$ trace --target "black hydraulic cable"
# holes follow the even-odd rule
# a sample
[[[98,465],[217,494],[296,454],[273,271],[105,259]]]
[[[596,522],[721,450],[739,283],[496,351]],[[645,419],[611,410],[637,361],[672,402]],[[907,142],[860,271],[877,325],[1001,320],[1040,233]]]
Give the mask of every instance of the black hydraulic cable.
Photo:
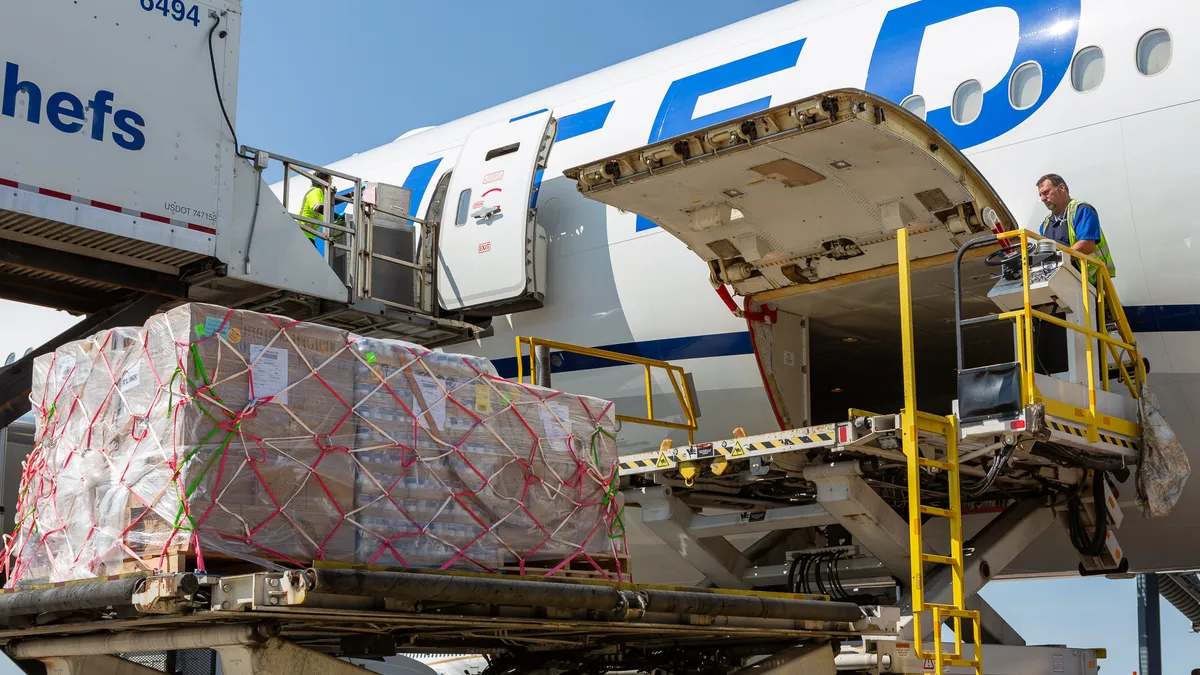
[[[978,497],[991,488],[1003,470],[1005,466],[1015,453],[1016,445],[1005,445],[995,453],[996,458],[986,475],[977,482],[969,483],[964,482],[961,486],[962,494],[971,498]]]
[[[839,552],[831,569],[834,578],[834,582],[839,592],[840,599],[848,599],[850,598],[849,594],[844,587],[840,579],[840,573],[838,570],[838,563],[842,557],[843,552]]]
[[[1096,470],[1093,473],[1093,505],[1095,525],[1093,534],[1090,541],[1086,538],[1085,527],[1082,522],[1082,500],[1078,495],[1068,503],[1069,519],[1069,532],[1072,543],[1080,554],[1091,556],[1099,556],[1103,550],[1107,534],[1107,509],[1104,500],[1104,471]]]
[[[217,13],[214,17],[214,23],[211,27],[208,36],[208,47],[214,84],[219,104],[225,120],[233,137],[235,145],[235,154],[239,154],[241,147],[236,134],[225,107],[217,73],[215,63],[215,56],[212,44],[212,37],[221,20],[221,15]]]
[[[791,593],[798,593],[796,574],[797,569],[803,557],[802,555],[797,555],[792,561],[789,567],[787,579],[787,586]]]
[[[832,597],[832,593],[826,588],[822,579],[821,566],[829,556],[829,552],[822,552],[817,555],[814,573],[815,578],[820,594]]]
[[[836,551],[831,555],[827,564],[828,574],[828,578],[832,597],[839,600],[843,600],[847,597],[845,592],[838,582],[836,568],[838,562],[841,558],[843,551]]]

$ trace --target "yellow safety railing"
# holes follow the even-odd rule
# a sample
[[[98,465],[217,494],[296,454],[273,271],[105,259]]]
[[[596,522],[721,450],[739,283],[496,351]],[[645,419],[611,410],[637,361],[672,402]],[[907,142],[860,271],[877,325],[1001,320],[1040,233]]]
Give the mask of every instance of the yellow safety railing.
[[[1002,313],[997,318],[1016,322],[1017,358],[1021,368],[1023,404],[1043,403],[1049,415],[1072,419],[1087,425],[1089,443],[1098,442],[1100,428],[1135,437],[1140,432],[1135,422],[1097,416],[1096,390],[1110,391],[1108,356],[1112,357],[1121,374],[1121,379],[1135,399],[1139,397],[1146,375],[1144,364],[1137,349],[1132,330],[1125,315],[1106,265],[1096,258],[1054,242],[1057,248],[1080,265],[1084,324],[1090,327],[1095,316],[1098,331],[1068,322],[1033,308],[1030,299],[1030,280],[1029,241],[1046,238],[1024,229],[997,234],[998,241],[1018,239],[1022,263],[1023,309]],[[1035,384],[1033,326],[1034,318],[1086,336],[1088,408],[1085,412],[1075,406],[1043,397]],[[1111,317],[1116,325],[1119,339],[1108,334],[1106,317]],[[1091,303],[1091,285],[1089,277],[1094,275],[1096,302]],[[1123,356],[1128,356],[1132,366],[1132,373],[1126,366]],[[1101,375],[1098,385],[1096,373],[1097,358]]]
[[[902,443],[907,462],[907,480],[912,610],[915,651],[922,660],[933,660],[936,674],[942,675],[946,668],[971,668],[976,675],[983,674],[979,611],[966,609],[959,455],[957,445],[959,430],[955,415],[944,417],[921,412],[917,408],[915,373],[915,354],[908,230],[902,229],[897,232],[899,293],[901,316],[902,359],[904,387],[904,408],[901,414]],[[952,571],[953,603],[949,604],[928,603],[925,599],[924,567],[926,563],[949,565]],[[924,515],[947,518],[950,525],[950,556],[925,553],[922,519]],[[922,504],[921,479],[922,468],[946,471],[949,487],[946,509]],[[922,456],[918,444],[919,431],[938,434],[946,439],[946,454],[943,460]],[[970,661],[962,657],[962,623],[964,619],[973,622],[974,656]],[[924,651],[921,613],[932,609],[934,652]],[[946,619],[953,619],[955,650],[951,653],[945,652],[942,641],[942,626]]]
[[[643,367],[645,380],[646,415],[642,417],[623,414],[616,414],[617,421],[687,431],[689,445],[694,443],[694,436],[697,426],[693,403],[687,384],[687,373],[682,367],[663,361],[533,337],[517,336],[515,340],[517,360],[517,382],[524,382],[523,346],[528,345],[530,383],[536,381],[536,369],[535,348],[540,345],[553,350]],[[653,373],[657,370],[663,371],[672,387],[686,422],[674,422],[656,417],[653,396]]]

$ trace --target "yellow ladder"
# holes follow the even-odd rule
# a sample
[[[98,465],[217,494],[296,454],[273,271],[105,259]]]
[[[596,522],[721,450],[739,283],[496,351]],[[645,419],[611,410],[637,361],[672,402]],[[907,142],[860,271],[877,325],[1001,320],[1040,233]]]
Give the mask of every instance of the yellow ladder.
[[[923,660],[933,660],[935,674],[942,675],[947,667],[972,668],[976,675],[983,675],[978,611],[967,610],[965,604],[962,516],[960,493],[960,468],[957,445],[959,430],[956,418],[931,415],[917,411],[915,383],[914,339],[907,229],[900,229],[897,234],[902,333],[902,349],[905,401],[901,419],[903,448],[907,461],[912,609],[913,613],[914,651]],[[953,604],[925,603],[924,567],[926,563],[950,566],[952,571]],[[923,515],[946,518],[950,521],[951,553],[947,556],[925,553],[921,519]],[[948,508],[928,506],[921,502],[921,468],[937,469],[947,473],[949,484]],[[946,456],[942,460],[921,456],[918,444],[919,431],[941,435],[946,439]],[[932,610],[934,650],[932,654],[924,651],[920,616],[924,610]],[[964,619],[970,621],[974,638],[974,659],[963,659],[962,628]],[[942,627],[946,619],[954,620],[955,650],[947,654],[943,648]]]

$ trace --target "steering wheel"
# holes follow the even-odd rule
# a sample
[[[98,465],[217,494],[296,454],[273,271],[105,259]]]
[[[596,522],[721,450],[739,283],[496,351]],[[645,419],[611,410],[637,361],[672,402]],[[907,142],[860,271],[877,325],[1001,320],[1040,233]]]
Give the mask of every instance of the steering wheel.
[[[1004,247],[989,254],[985,259],[985,264],[989,266],[1001,266],[1019,255],[1013,255],[1021,248],[1021,244],[1015,243]]]

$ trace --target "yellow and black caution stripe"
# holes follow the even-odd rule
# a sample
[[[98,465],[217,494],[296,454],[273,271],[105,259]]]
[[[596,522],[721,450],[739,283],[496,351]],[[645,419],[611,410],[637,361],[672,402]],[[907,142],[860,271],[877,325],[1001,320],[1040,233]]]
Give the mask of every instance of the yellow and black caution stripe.
[[[835,437],[833,433],[818,433],[806,435],[780,439],[741,444],[741,447],[748,451],[758,451],[776,449],[792,449],[798,445],[804,445],[823,442],[832,442]],[[732,450],[736,448],[728,448]]]
[[[735,439],[635,455],[623,459],[619,465],[619,472],[624,473],[642,473],[673,468],[681,462],[712,460],[720,456],[729,459],[739,459],[751,454],[771,454],[771,451],[792,451],[816,444],[832,444],[836,438],[836,430],[818,432],[780,438],[755,441],[748,439]]]
[[[1046,420],[1052,430],[1073,435],[1087,440],[1088,435],[1087,429],[1064,424],[1051,420]],[[1098,435],[1101,442],[1102,442],[1133,450],[1138,450],[1138,445],[1136,442],[1126,439],[1109,435],[1102,432]]]
[[[666,452],[659,452],[657,457],[652,456],[648,457],[643,456],[626,461],[622,461],[619,465],[619,471],[624,472],[639,469],[663,469],[672,467],[677,463],[674,457],[668,457]]]

